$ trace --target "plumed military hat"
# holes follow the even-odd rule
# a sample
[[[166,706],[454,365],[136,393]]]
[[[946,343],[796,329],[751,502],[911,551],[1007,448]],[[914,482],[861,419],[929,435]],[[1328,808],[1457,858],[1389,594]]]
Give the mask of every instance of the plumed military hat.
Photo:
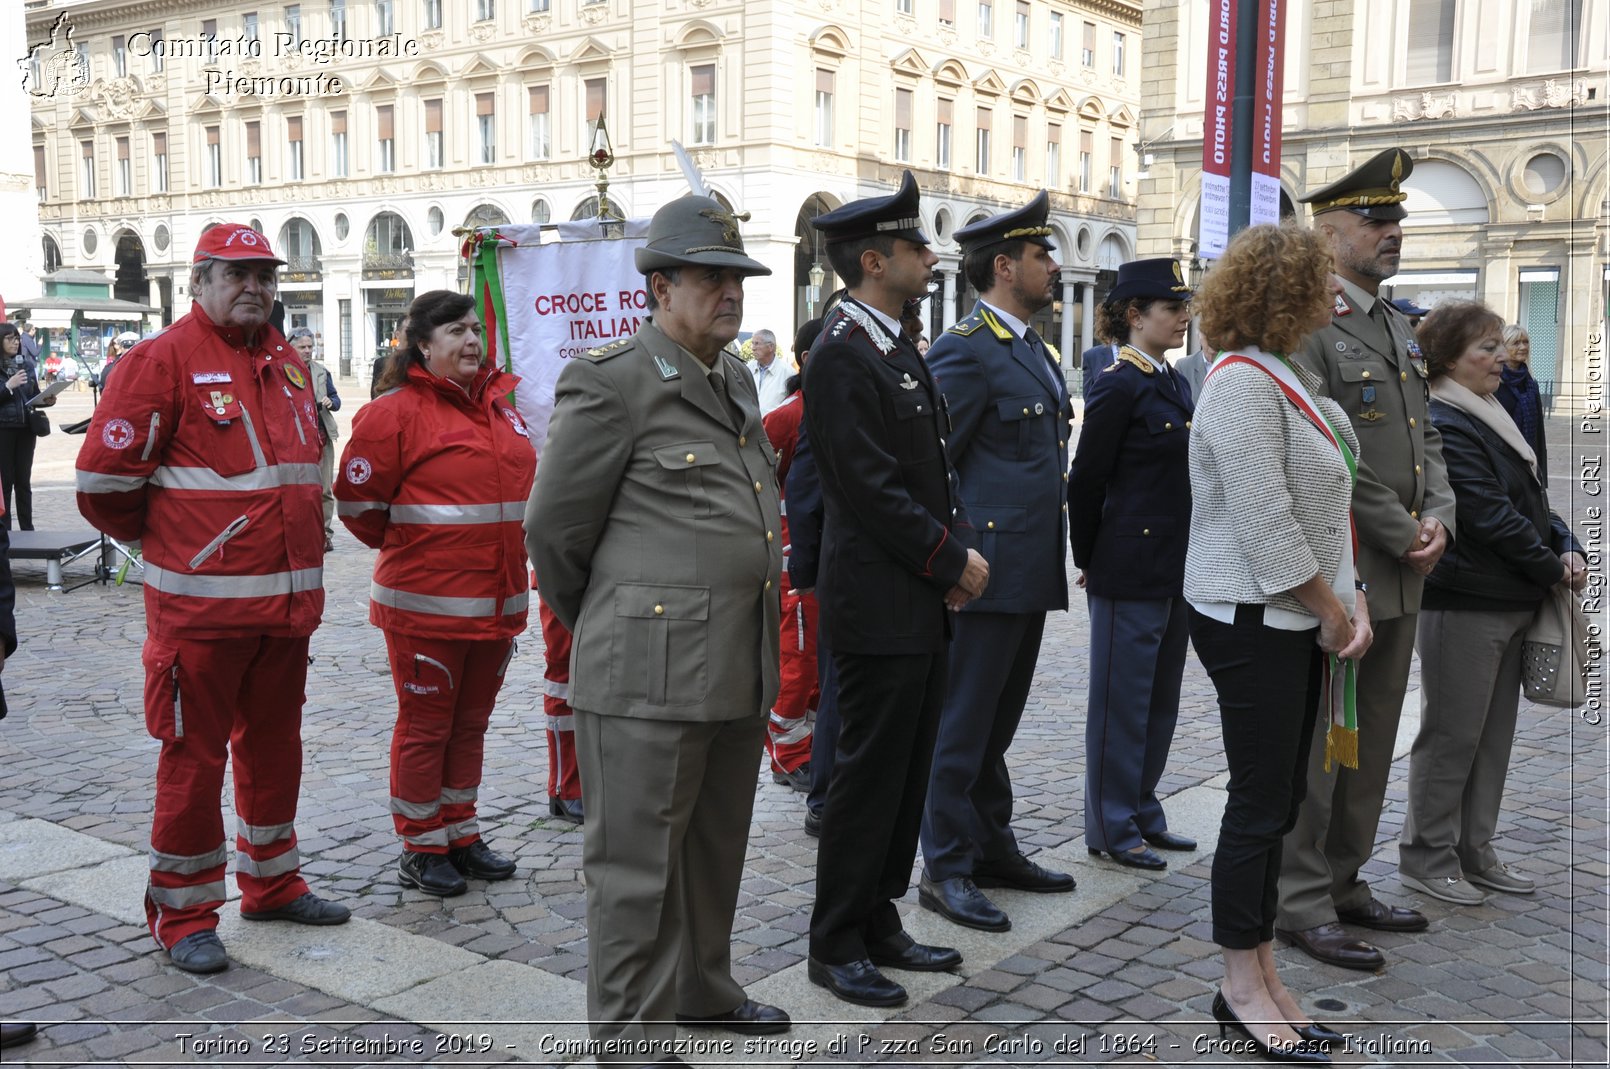
[[[747,275],[770,275],[770,268],[746,255],[736,216],[712,198],[700,196],[684,196],[661,207],[651,219],[645,245],[634,251],[637,270],[646,275],[653,271],[688,266],[731,268]]]
[[[1047,223],[1049,212],[1049,195],[1043,189],[1036,197],[1022,207],[977,221],[956,231],[954,237],[967,253],[991,245],[1021,239],[1048,249],[1055,248],[1050,239],[1053,230]]]
[[[830,244],[881,235],[902,238],[926,246],[930,241],[922,232],[919,211],[920,191],[911,171],[905,170],[899,191],[890,196],[857,200],[814,218],[811,222]]]
[[[1400,184],[1412,174],[1413,160],[1402,149],[1392,148],[1380,152],[1337,181],[1299,198],[1302,203],[1310,204],[1314,215],[1336,210],[1347,210],[1364,217],[1386,221],[1397,221],[1406,218],[1407,212],[1402,204],[1407,197]]]
[[[1145,298],[1169,300],[1189,300],[1194,293],[1185,281],[1179,261],[1167,258],[1157,258],[1128,262],[1120,266],[1116,283],[1105,299],[1108,304],[1131,298]]]

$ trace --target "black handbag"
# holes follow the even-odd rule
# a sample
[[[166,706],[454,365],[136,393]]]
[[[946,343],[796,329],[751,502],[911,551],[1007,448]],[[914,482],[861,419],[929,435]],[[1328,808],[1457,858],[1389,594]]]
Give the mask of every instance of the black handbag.
[[[37,437],[44,437],[49,435],[52,429],[48,416],[45,412],[36,407],[29,409],[28,414],[30,426]]]

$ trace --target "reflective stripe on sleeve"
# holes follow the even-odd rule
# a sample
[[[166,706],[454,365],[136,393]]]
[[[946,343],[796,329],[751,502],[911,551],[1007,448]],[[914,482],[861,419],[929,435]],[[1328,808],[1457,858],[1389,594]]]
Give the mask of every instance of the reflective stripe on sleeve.
[[[173,490],[219,492],[254,492],[286,486],[309,485],[322,487],[322,478],[317,464],[276,464],[260,467],[234,476],[223,476],[211,468],[201,467],[162,466],[157,468],[151,478],[151,483]]]
[[[163,853],[152,848],[149,852],[149,870],[191,875],[226,863],[228,853],[226,844],[220,844],[215,850],[196,855],[178,855]]]
[[[79,470],[76,474],[76,491],[83,493],[114,493],[138,490],[147,484],[149,478],[142,476],[129,476]]]
[[[339,500],[336,504],[336,514],[345,517],[356,517],[368,511],[380,510],[384,511],[390,508],[388,503],[380,501],[353,501]]]
[[[152,588],[173,595],[218,599],[236,599],[280,596],[322,588],[322,567],[258,575],[228,576],[202,576],[165,569],[147,562],[144,569],[144,584]]]
[[[568,702],[570,695],[570,686],[568,682],[560,682],[544,679],[544,695]]]
[[[390,522],[397,524],[468,525],[491,524],[506,522],[523,522],[525,501],[483,504],[392,504],[390,511]]]

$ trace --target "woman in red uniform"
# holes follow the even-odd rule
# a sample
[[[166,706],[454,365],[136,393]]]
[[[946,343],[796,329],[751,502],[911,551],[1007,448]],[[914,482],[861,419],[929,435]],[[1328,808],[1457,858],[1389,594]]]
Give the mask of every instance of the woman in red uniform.
[[[370,620],[384,632],[399,705],[391,752],[391,813],[405,849],[399,867],[399,882],[433,895],[452,896],[466,891],[465,877],[498,881],[515,875],[515,863],[491,851],[482,839],[475,815],[485,732],[517,635],[526,628],[529,584],[521,523],[537,462],[525,425],[512,404],[517,378],[483,362],[482,329],[471,297],[435,290],[417,297],[410,308],[406,343],[379,382],[380,395],[357,413],[334,486],[338,514],[357,538],[380,551],[371,588]]]

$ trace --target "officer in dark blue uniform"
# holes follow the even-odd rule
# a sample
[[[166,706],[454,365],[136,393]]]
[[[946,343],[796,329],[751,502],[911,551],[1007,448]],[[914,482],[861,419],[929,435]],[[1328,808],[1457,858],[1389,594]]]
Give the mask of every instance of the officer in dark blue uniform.
[[[1155,259],[1125,263],[1097,318],[1100,335],[1119,345],[1118,359],[1096,377],[1087,396],[1082,429],[1068,484],[1071,547],[1088,597],[1091,637],[1089,702],[1087,711],[1085,817],[1087,848],[1132,868],[1163,869],[1167,863],[1149,848],[1193,851],[1196,842],[1170,832],[1155,790],[1165,766],[1175,726],[1188,637],[1183,582],[1191,509],[1187,454],[1193,400],[1188,384],[1167,362],[1163,354],[1182,344],[1188,324],[1190,291],[1175,260]]]
[[[832,652],[838,675],[840,735],[823,816],[808,964],[808,978],[845,1001],[879,1006],[905,1002],[906,990],[881,974],[879,967],[928,970],[950,969],[962,961],[955,949],[918,945],[907,935],[893,901],[907,892],[945,683],[949,612],[985,592],[989,567],[975,548],[944,446],[943,400],[928,368],[899,327],[903,302],[926,292],[936,258],[920,228],[917,185],[908,171],[896,195],[856,202],[812,220],[826,239],[828,256],[849,294],[828,316],[805,369],[806,422],[821,481],[825,519],[818,581],[819,638]]]
[[[1009,929],[1011,921],[978,887],[1001,887],[1037,892],[1071,892],[1076,882],[1066,873],[1049,871],[1023,856],[1011,829],[1012,785],[1005,759],[1029,695],[1048,610],[1065,610],[1068,604],[1065,559],[1066,474],[1072,405],[1055,353],[1027,321],[1054,300],[1059,276],[1048,227],[1049,197],[1043,191],[1027,206],[973,223],[955,233],[963,251],[963,270],[980,297],[972,313],[940,336],[928,353],[928,363],[948,402],[952,427],[947,444],[980,546],[991,570],[988,590],[957,616],[949,658],[949,676],[920,838],[926,867],[918,890],[921,905],[967,927],[993,931]]]

